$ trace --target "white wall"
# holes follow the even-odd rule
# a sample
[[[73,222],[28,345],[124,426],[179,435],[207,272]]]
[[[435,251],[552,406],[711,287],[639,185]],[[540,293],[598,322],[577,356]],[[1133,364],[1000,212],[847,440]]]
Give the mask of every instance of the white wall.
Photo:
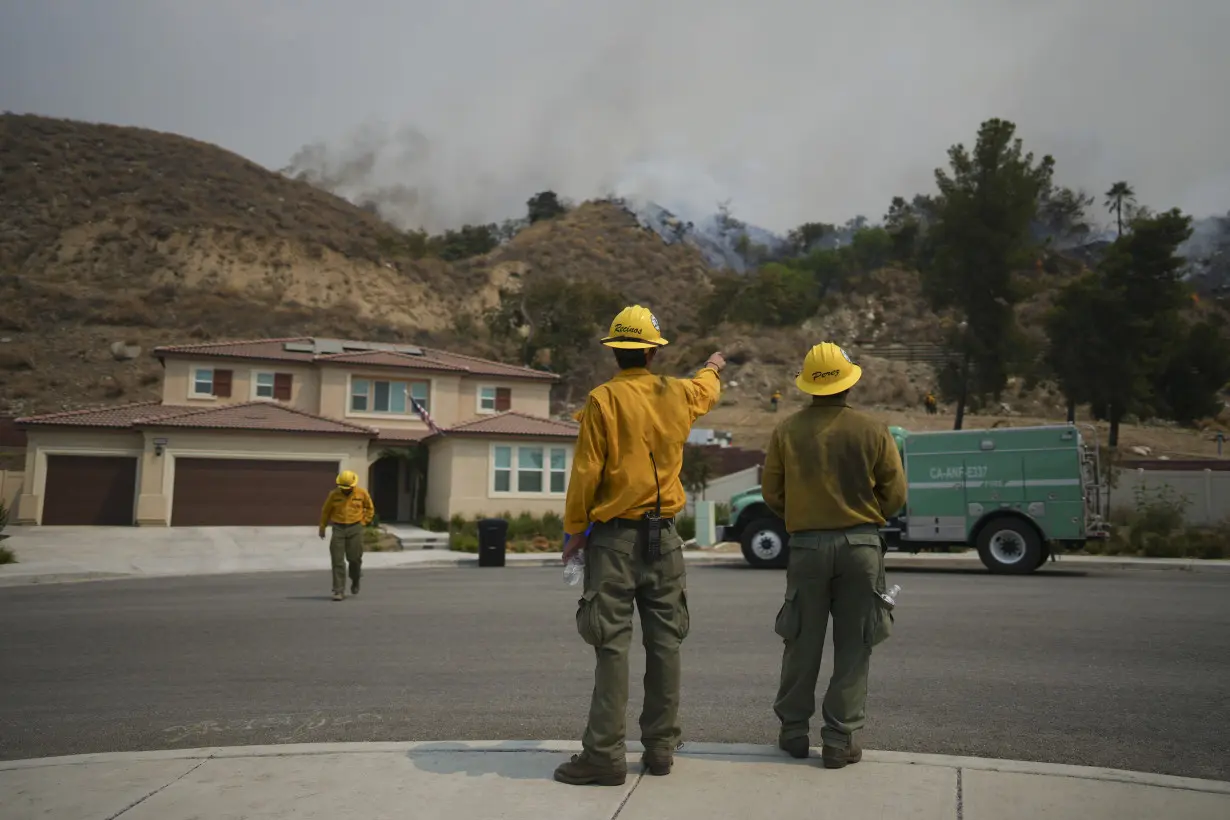
[[[698,500],[711,501],[722,504],[728,503],[733,496],[756,486],[760,483],[760,465],[754,465],[743,470],[715,479],[709,483],[704,492],[695,496],[689,495],[686,509],[687,515],[694,515],[694,501]]]
[[[1187,497],[1191,503],[1186,507],[1185,518],[1189,525],[1214,525],[1230,518],[1230,471],[1199,470],[1169,471],[1135,469],[1121,471],[1117,484],[1110,492],[1110,512],[1115,514],[1134,511],[1136,507],[1136,488],[1142,485],[1151,498],[1162,485],[1169,485],[1173,493]]]

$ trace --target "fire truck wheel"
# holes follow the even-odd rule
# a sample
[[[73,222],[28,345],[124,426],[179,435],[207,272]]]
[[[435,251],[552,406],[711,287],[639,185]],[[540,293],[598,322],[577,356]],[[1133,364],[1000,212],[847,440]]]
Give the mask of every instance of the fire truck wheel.
[[[788,544],[789,536],[781,519],[765,517],[751,522],[744,529],[741,546],[745,558],[752,567],[759,568],[782,568],[788,564]]]
[[[1045,558],[1042,542],[1037,532],[1030,524],[1014,517],[999,517],[987,522],[980,531],[977,542],[980,559],[990,572],[1000,574],[1027,574],[1036,570],[1043,562]]]

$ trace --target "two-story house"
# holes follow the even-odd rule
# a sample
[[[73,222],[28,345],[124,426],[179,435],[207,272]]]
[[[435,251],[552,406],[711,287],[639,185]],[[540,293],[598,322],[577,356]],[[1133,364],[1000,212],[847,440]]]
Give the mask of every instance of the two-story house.
[[[352,470],[365,477],[382,521],[405,521],[420,513],[438,517],[562,512],[577,425],[549,418],[549,393],[557,375],[423,347],[306,337],[166,346],[153,351],[165,369],[161,401],[29,417],[17,421],[27,434],[26,469],[16,511],[18,523],[51,525],[312,526],[338,471]]]

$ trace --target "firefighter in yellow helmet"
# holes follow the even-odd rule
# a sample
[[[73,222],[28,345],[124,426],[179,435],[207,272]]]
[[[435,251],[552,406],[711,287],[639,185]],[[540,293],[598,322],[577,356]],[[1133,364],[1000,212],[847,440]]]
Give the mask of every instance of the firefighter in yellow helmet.
[[[328,494],[322,510],[319,527],[319,538],[324,539],[327,526],[332,525],[330,548],[332,567],[332,588],[334,601],[343,601],[348,563],[352,595],[359,595],[363,550],[363,527],[373,520],[375,513],[373,502],[368,492],[358,485],[358,477],[353,471],[345,470],[337,476],[335,488]]]
[[[625,729],[633,608],[639,612],[646,661],[644,704],[639,723],[643,766],[653,775],[669,775],[681,736],[678,714],[681,676],[680,648],[689,631],[684,555],[674,519],[684,508],[685,496],[680,477],[684,445],[694,422],[718,401],[724,357],[714,352],[695,376],[687,380],[656,375],[649,370],[657,350],[668,343],[662,336],[657,318],[646,307],[635,305],[618,313],[601,343],[613,349],[620,373],[591,391],[579,416],[580,426],[566,499],[564,562],[583,549],[585,586],[575,616],[581,638],[595,650],[595,679],[582,753],[557,768],[554,779],[572,785],[623,785],[627,775]]]
[[[885,592],[884,543],[878,529],[900,511],[906,500],[906,480],[896,445],[885,424],[849,406],[846,395],[859,381],[863,372],[838,345],[826,341],[813,347],[807,354],[795,385],[813,398],[810,405],[780,421],[770,439],[762,481],[763,500],[784,520],[790,537],[785,599],[775,620],[775,630],[785,643],[780,682],[774,710],[780,722],[779,746],[797,759],[809,756],[809,723],[815,712],[815,693],[829,617],[833,619],[834,669],[823,704],[822,757],[825,767],[838,768],[861,760],[861,750],[852,735],[864,726],[868,673],[872,647],[890,635],[892,603],[881,596]]]

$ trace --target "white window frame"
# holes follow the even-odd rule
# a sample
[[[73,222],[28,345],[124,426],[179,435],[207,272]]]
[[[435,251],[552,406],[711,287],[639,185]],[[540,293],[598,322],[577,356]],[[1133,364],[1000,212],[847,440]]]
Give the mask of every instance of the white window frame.
[[[573,454],[571,448],[563,444],[550,442],[493,442],[489,449],[488,472],[488,497],[494,499],[560,499],[566,496]],[[521,449],[543,450],[543,467],[541,471],[543,491],[519,491],[520,453]],[[506,447],[510,454],[509,468],[509,491],[500,491],[496,490],[496,451]],[[552,470],[551,465],[552,450],[564,452],[564,470]],[[563,490],[556,492],[551,491],[551,473],[562,473],[564,480]]]
[[[405,378],[375,377],[359,375],[349,375],[347,381],[347,388],[344,407],[346,417],[415,419],[421,420],[421,415],[414,410],[410,387],[414,384],[427,384],[427,410],[430,414],[435,403],[435,380],[420,378]],[[391,385],[403,385],[406,400],[404,412],[373,410],[375,391],[374,385],[379,382],[385,382]],[[367,401],[367,409],[357,411],[353,407],[353,401],[356,381],[363,381],[368,384]]]
[[[476,406],[476,411],[478,414],[487,415],[496,413],[498,387],[494,385],[481,385],[477,387]],[[489,408],[484,406],[484,391],[490,391],[490,399],[491,405]]]
[[[189,397],[197,399],[215,399],[214,389],[216,385],[215,380],[215,368],[211,366],[206,367],[198,366],[194,366],[190,368],[189,379]],[[208,392],[202,393],[197,390],[198,381],[197,374],[202,371],[209,372],[209,388]]]
[[[250,394],[252,400],[275,401],[274,395],[276,388],[276,373],[272,371],[257,371],[253,370],[251,374]],[[263,396],[259,394],[259,381],[262,376],[268,376],[270,380],[268,387],[270,392],[268,396]]]

